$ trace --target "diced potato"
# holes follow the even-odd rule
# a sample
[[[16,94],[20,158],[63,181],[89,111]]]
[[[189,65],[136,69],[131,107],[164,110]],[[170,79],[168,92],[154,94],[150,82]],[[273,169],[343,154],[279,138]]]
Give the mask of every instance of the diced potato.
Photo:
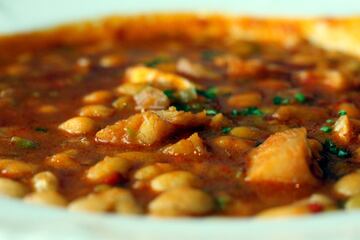
[[[265,182],[297,184],[306,184],[313,185],[317,184],[317,180],[312,174],[309,167],[309,163],[311,159],[311,152],[306,139],[306,128],[295,128],[288,130],[273,134],[263,143],[249,153],[248,158],[249,158],[246,181],[258,183]]]
[[[177,112],[176,108],[171,107],[167,110],[156,111],[156,114],[162,118],[163,119],[175,125],[190,127],[194,127],[203,125],[207,125],[210,121],[211,120],[207,117],[205,112],[196,113],[196,114],[190,112],[178,111]]]
[[[156,142],[160,141],[170,134],[174,129],[172,125],[160,118],[157,114],[151,113],[147,114],[143,114],[143,121],[138,130],[137,137],[138,141],[142,144],[150,145]]]
[[[163,72],[156,69],[142,66],[137,66],[128,68],[125,75],[126,79],[129,83],[142,84],[149,84],[155,87],[162,89],[170,89],[185,90],[191,88],[195,88],[195,85],[187,79],[174,74],[168,73]]]
[[[131,144],[150,145],[156,142],[160,141],[174,130],[174,127],[169,123],[163,120],[156,114],[152,112],[147,112],[140,114],[136,114],[125,120],[122,120],[112,125],[110,125],[101,130],[97,132],[96,137],[97,141],[106,143],[119,144]]]
[[[204,145],[202,140],[199,136],[198,133],[193,133],[189,138],[185,139],[183,139],[172,145],[166,147],[161,151],[164,153],[172,155],[187,155],[185,156],[197,155],[199,156],[204,155],[208,153],[205,146]]]
[[[139,110],[159,110],[166,109],[169,107],[170,103],[168,97],[160,90],[156,88],[148,86],[149,87],[146,87],[138,93],[134,95],[134,99],[136,103],[136,108]]]
[[[260,105],[262,101],[262,97],[259,93],[255,92],[250,92],[248,93],[242,93],[231,96],[228,100],[227,103],[230,107],[237,108],[241,108],[254,106],[258,106]]]
[[[348,116],[346,115],[342,116],[340,116],[336,122],[335,122],[333,130],[333,136],[340,142],[345,145],[346,144],[348,144],[353,136],[354,133],[352,125],[350,120]]]
[[[176,130],[176,127],[192,127],[202,125],[206,125],[209,121],[205,113],[201,112],[202,113],[195,114],[188,112],[177,111],[173,108],[168,110],[154,111],[143,112],[143,113],[134,115],[125,120],[122,120],[112,125],[110,125],[97,132],[96,136],[96,140],[100,142],[116,144],[127,144],[150,145],[160,141]]]

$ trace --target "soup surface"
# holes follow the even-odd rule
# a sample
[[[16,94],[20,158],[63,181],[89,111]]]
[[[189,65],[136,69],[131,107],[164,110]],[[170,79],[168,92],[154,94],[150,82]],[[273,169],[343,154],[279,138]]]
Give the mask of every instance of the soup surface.
[[[274,216],[311,214],[338,209],[351,209],[360,207],[360,135],[360,60],[337,52],[325,51],[304,41],[288,46],[271,43],[244,41],[227,42],[218,40],[195,42],[178,37],[160,37],[149,40],[127,41],[120,37],[112,41],[102,41],[80,44],[66,44],[48,45],[36,50],[30,45],[22,50],[0,56],[0,194],[22,199],[26,202],[59,206],[75,211],[108,212],[122,214],[149,214],[159,216],[199,216],[220,215],[244,217],[249,216]]]

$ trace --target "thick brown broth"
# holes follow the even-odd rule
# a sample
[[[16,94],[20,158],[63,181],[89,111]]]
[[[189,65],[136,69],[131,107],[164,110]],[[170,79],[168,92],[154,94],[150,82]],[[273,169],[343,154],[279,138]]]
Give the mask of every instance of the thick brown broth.
[[[175,169],[187,171],[201,179],[196,187],[210,196],[217,205],[203,214],[190,213],[185,215],[223,214],[230,215],[253,215],[264,209],[293,202],[321,191],[336,201],[343,199],[331,190],[334,181],[357,168],[360,160],[359,114],[360,102],[360,60],[338,53],[324,51],[306,42],[302,42],[294,46],[286,47],[274,44],[239,41],[232,43],[216,42],[194,43],[178,39],[158,39],[150,41],[126,42],[121,40],[70,46],[56,46],[33,51],[29,45],[29,50],[0,60],[0,158],[35,164],[35,171],[13,174],[5,166],[1,171],[2,177],[18,180],[32,189],[31,179],[35,173],[47,170],[55,174],[60,182],[59,193],[69,202],[92,192],[99,185],[104,183],[130,190],[146,214],[148,210],[148,205],[159,193],[153,190],[148,180],[137,181],[133,176],[139,168],[157,162],[170,163]],[[118,98],[126,95],[117,92],[117,88],[127,81],[124,75],[128,68],[139,65],[146,65],[150,68],[184,77],[197,85],[197,98],[187,101],[177,100],[177,90],[152,85],[166,93],[171,103],[179,111],[183,110],[195,113],[206,112],[206,118],[211,119],[220,112],[226,117],[215,127],[207,124],[191,127],[185,127],[151,144],[138,144],[131,141],[113,144],[95,137],[96,132],[119,121],[141,112],[130,93],[128,107],[116,109],[112,103]],[[307,128],[307,138],[314,139],[322,148],[317,151],[311,148],[312,158],[308,160],[312,175],[318,180],[317,185],[299,182],[265,181],[247,181],[245,176],[249,173],[249,153],[276,132],[299,127]],[[88,169],[106,157],[130,151],[153,152],[157,154],[153,162],[143,162],[130,166],[127,174],[100,181],[90,181],[86,176]],[[106,100],[97,103],[111,108],[113,113],[105,117],[90,117],[96,122],[96,129],[87,133],[73,134],[59,129],[59,125],[69,119],[79,115],[79,110],[86,105],[84,96],[99,90],[110,93]],[[166,147],[188,137],[197,131],[208,153],[204,154],[165,154],[160,152]],[[334,134],[333,125],[337,120],[342,107],[350,105],[355,113],[345,112],[352,119],[351,138],[345,145]],[[49,162],[51,156],[72,149],[77,152],[70,157],[72,162],[68,164],[59,160],[54,164]],[[237,136],[230,131],[237,127],[255,128],[253,137]],[[330,139],[337,147],[335,155],[326,144],[326,139]],[[339,87],[327,82],[331,77],[340,82]],[[18,143],[11,139],[16,136],[28,142]],[[230,103],[229,99],[237,95],[242,96]],[[178,67],[181,58],[186,67]],[[255,92],[255,97],[242,95]]]

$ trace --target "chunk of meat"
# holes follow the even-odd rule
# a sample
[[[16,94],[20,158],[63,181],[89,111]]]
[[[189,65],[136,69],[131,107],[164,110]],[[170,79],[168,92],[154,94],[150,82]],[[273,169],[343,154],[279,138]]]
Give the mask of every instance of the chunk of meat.
[[[181,155],[192,156],[196,155],[199,156],[208,154],[206,148],[203,143],[202,139],[199,137],[198,133],[193,133],[189,138],[180,140],[176,143],[166,147],[162,150],[163,153],[173,155]]]
[[[156,69],[142,66],[137,66],[128,68],[125,74],[126,81],[130,83],[139,84],[149,84],[155,87],[162,89],[170,89],[185,90],[191,88],[195,88],[195,86],[192,82],[187,79],[172,73],[166,73]]]
[[[246,181],[255,183],[268,182],[294,184],[314,185],[318,182],[312,174],[309,167],[309,163],[311,159],[311,152],[306,137],[306,128],[295,128],[271,135],[265,142],[250,152],[248,156],[248,164]]]
[[[159,142],[175,131],[177,129],[194,127],[207,124],[210,121],[207,117],[205,113],[199,113],[195,114],[188,112],[177,111],[173,108],[168,110],[156,111],[149,111],[134,115],[125,120],[121,120],[114,124],[108,126],[96,133],[96,141],[106,143],[111,143],[117,145],[125,144],[146,145],[150,145]]]
[[[136,109],[141,110],[157,110],[166,109],[169,107],[170,103],[168,97],[160,90],[156,88],[148,86],[149,87],[146,87],[138,93],[134,95],[134,99],[136,103]]]

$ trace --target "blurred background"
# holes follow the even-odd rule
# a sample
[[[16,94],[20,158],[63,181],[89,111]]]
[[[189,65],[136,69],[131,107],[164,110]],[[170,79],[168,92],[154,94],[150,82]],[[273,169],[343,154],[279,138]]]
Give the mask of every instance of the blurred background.
[[[360,15],[360,0],[189,0],[130,0],[126,1],[122,0],[0,0],[0,32],[3,33],[17,31],[30,30],[76,20],[97,17],[110,14],[130,14],[142,12],[161,11],[194,11],[213,12],[225,12],[246,15],[263,15],[293,17],[304,16],[308,17],[322,15],[322,16],[345,15]]]

